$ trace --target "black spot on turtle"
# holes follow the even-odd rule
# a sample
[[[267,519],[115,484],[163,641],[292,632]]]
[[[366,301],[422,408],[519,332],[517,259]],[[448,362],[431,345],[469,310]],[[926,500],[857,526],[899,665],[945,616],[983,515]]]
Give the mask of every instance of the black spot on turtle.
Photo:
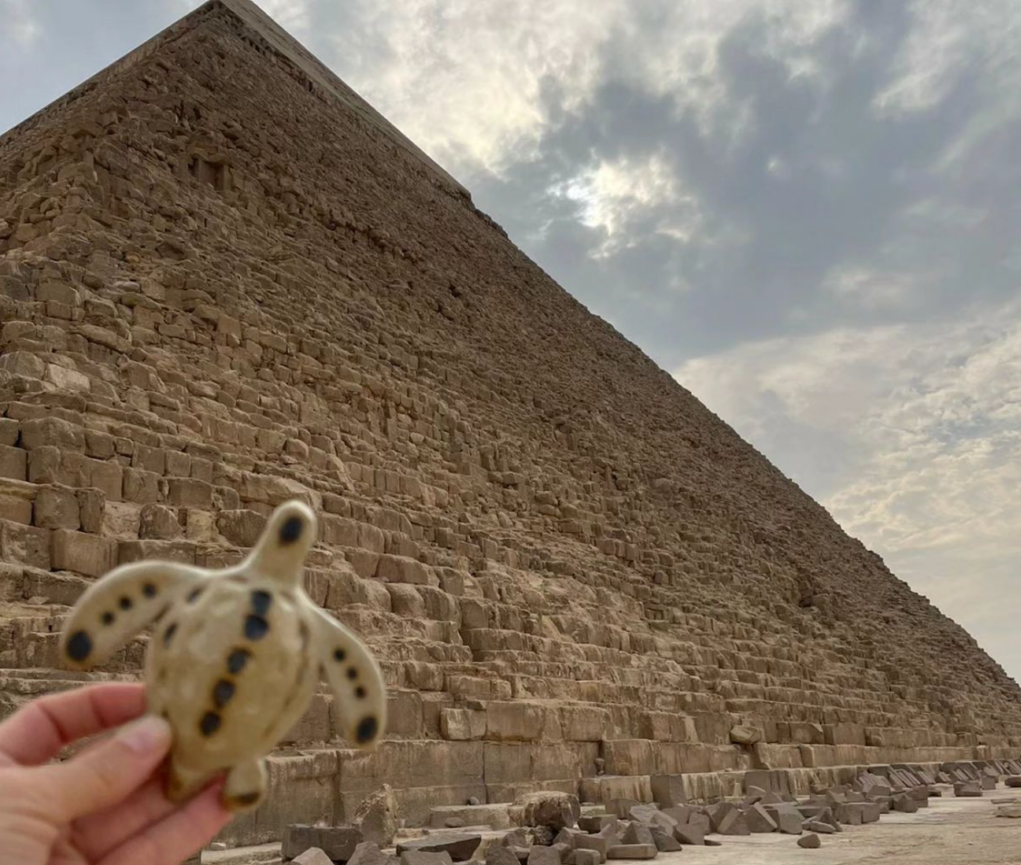
[[[255,641],[262,639],[269,630],[269,624],[262,616],[250,615],[246,617],[244,628],[244,634],[247,639]]]
[[[256,615],[264,617],[268,611],[272,603],[273,599],[272,595],[268,592],[263,590],[254,590],[251,594],[251,598],[253,610]]]
[[[177,623],[171,623],[166,629],[163,634],[163,642],[164,646],[169,646],[170,642],[174,635],[177,629]]]
[[[115,621],[115,617],[114,613],[107,611],[102,614],[101,620],[104,625],[111,625]]]
[[[227,664],[229,672],[234,675],[239,674],[245,667],[250,657],[250,652],[244,649],[234,649],[231,653],[228,658]]]
[[[215,685],[213,691],[213,699],[217,708],[222,708],[233,697],[235,690],[235,685],[227,679],[221,679]]]
[[[334,659],[339,662],[343,662],[346,657],[346,652],[342,649],[339,648],[334,651]]]
[[[158,592],[156,585],[152,583],[146,583],[143,587],[143,592],[144,596],[148,598],[152,598],[156,596]]]
[[[92,650],[93,645],[91,637],[83,630],[79,630],[74,633],[67,642],[66,650],[69,657],[73,660],[79,662],[83,661],[88,657]]]
[[[366,695],[366,690],[363,686],[358,686],[355,692],[357,699],[364,699]]]
[[[300,517],[292,516],[286,520],[279,530],[279,539],[281,544],[286,545],[294,543],[301,537],[303,530],[303,521]]]
[[[358,743],[363,744],[369,742],[375,737],[378,730],[378,720],[373,716],[366,716],[359,724],[356,730],[356,736]]]
[[[188,603],[193,603],[197,601],[204,591],[204,587],[199,587],[194,589],[188,594],[186,599]]]
[[[122,596],[119,600],[119,605],[121,609],[126,611],[131,609],[133,605],[132,599],[126,596]]]
[[[219,728],[221,724],[221,717],[215,712],[206,712],[203,716],[200,722],[200,732],[205,736],[209,736],[215,733]]]
[[[353,667],[347,669],[347,675],[348,679],[353,680],[357,679],[358,675],[357,669]]]

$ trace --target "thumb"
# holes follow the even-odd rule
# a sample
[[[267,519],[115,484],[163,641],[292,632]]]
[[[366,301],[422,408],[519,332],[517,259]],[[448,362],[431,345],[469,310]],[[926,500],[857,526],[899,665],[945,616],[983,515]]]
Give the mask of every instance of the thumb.
[[[170,726],[164,719],[154,716],[146,716],[122,728],[113,736],[63,764],[50,766],[40,770],[48,775],[46,779],[53,796],[54,809],[61,818],[70,821],[89,813],[104,809],[122,801],[148,779],[168,752],[172,738]]]

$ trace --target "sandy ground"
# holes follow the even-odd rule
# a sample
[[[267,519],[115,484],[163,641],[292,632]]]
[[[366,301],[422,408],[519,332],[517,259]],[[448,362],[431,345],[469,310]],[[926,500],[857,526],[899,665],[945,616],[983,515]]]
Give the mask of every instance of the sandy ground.
[[[713,848],[685,847],[681,853],[661,854],[655,861],[664,865],[703,865],[798,865],[803,862],[818,865],[843,865],[849,863],[889,862],[904,865],[990,865],[994,863],[1021,863],[1021,819],[995,818],[997,807],[989,800],[1006,797],[1015,791],[988,791],[984,798],[930,798],[930,807],[913,814],[885,813],[879,823],[844,828],[843,833],[821,837],[822,847],[814,850],[798,848],[796,837],[774,834],[720,839],[725,846]]]
[[[655,861],[661,865],[799,865],[806,862],[815,865],[844,865],[848,863],[895,863],[899,865],[1021,865],[1021,819],[995,818],[997,806],[989,800],[1007,797],[1016,792],[1002,790],[986,792],[984,798],[931,798],[930,807],[915,814],[885,813],[879,823],[845,828],[843,833],[822,837],[822,847],[818,849],[799,849],[796,837],[777,834],[731,837],[713,836],[724,843],[719,847],[686,846],[680,853],[661,853]],[[211,865],[240,865],[253,862],[268,863],[279,862],[279,845],[267,845],[263,847],[203,854],[202,862]]]

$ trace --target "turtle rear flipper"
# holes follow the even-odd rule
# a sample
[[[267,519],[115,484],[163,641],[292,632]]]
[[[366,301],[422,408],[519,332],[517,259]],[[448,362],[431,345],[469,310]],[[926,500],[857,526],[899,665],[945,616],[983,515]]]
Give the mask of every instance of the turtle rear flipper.
[[[373,747],[382,737],[386,726],[387,694],[383,677],[375,658],[361,640],[353,632],[316,607],[317,625],[317,650],[322,668],[335,697],[335,707],[343,724],[346,738],[360,748]]]
[[[203,578],[205,571],[176,563],[164,562],[138,562],[117,568],[91,586],[78,601],[62,630],[60,651],[64,664],[70,669],[86,670],[107,660],[128,642],[132,636],[155,620],[166,608],[184,583],[193,582]]]

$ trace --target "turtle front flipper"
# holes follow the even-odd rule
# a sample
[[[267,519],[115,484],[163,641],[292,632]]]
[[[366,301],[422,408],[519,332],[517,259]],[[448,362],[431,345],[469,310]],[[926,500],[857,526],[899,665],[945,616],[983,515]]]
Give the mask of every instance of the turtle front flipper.
[[[156,619],[171,601],[182,584],[199,580],[205,576],[205,571],[176,563],[164,562],[139,562],[116,568],[91,586],[78,601],[62,630],[60,652],[65,665],[70,669],[86,670],[107,660],[135,634]]]
[[[335,705],[347,739],[361,748],[372,747],[382,738],[386,724],[387,696],[385,684],[378,663],[365,644],[348,629],[316,607],[317,632],[315,649],[331,689],[335,696]]]

